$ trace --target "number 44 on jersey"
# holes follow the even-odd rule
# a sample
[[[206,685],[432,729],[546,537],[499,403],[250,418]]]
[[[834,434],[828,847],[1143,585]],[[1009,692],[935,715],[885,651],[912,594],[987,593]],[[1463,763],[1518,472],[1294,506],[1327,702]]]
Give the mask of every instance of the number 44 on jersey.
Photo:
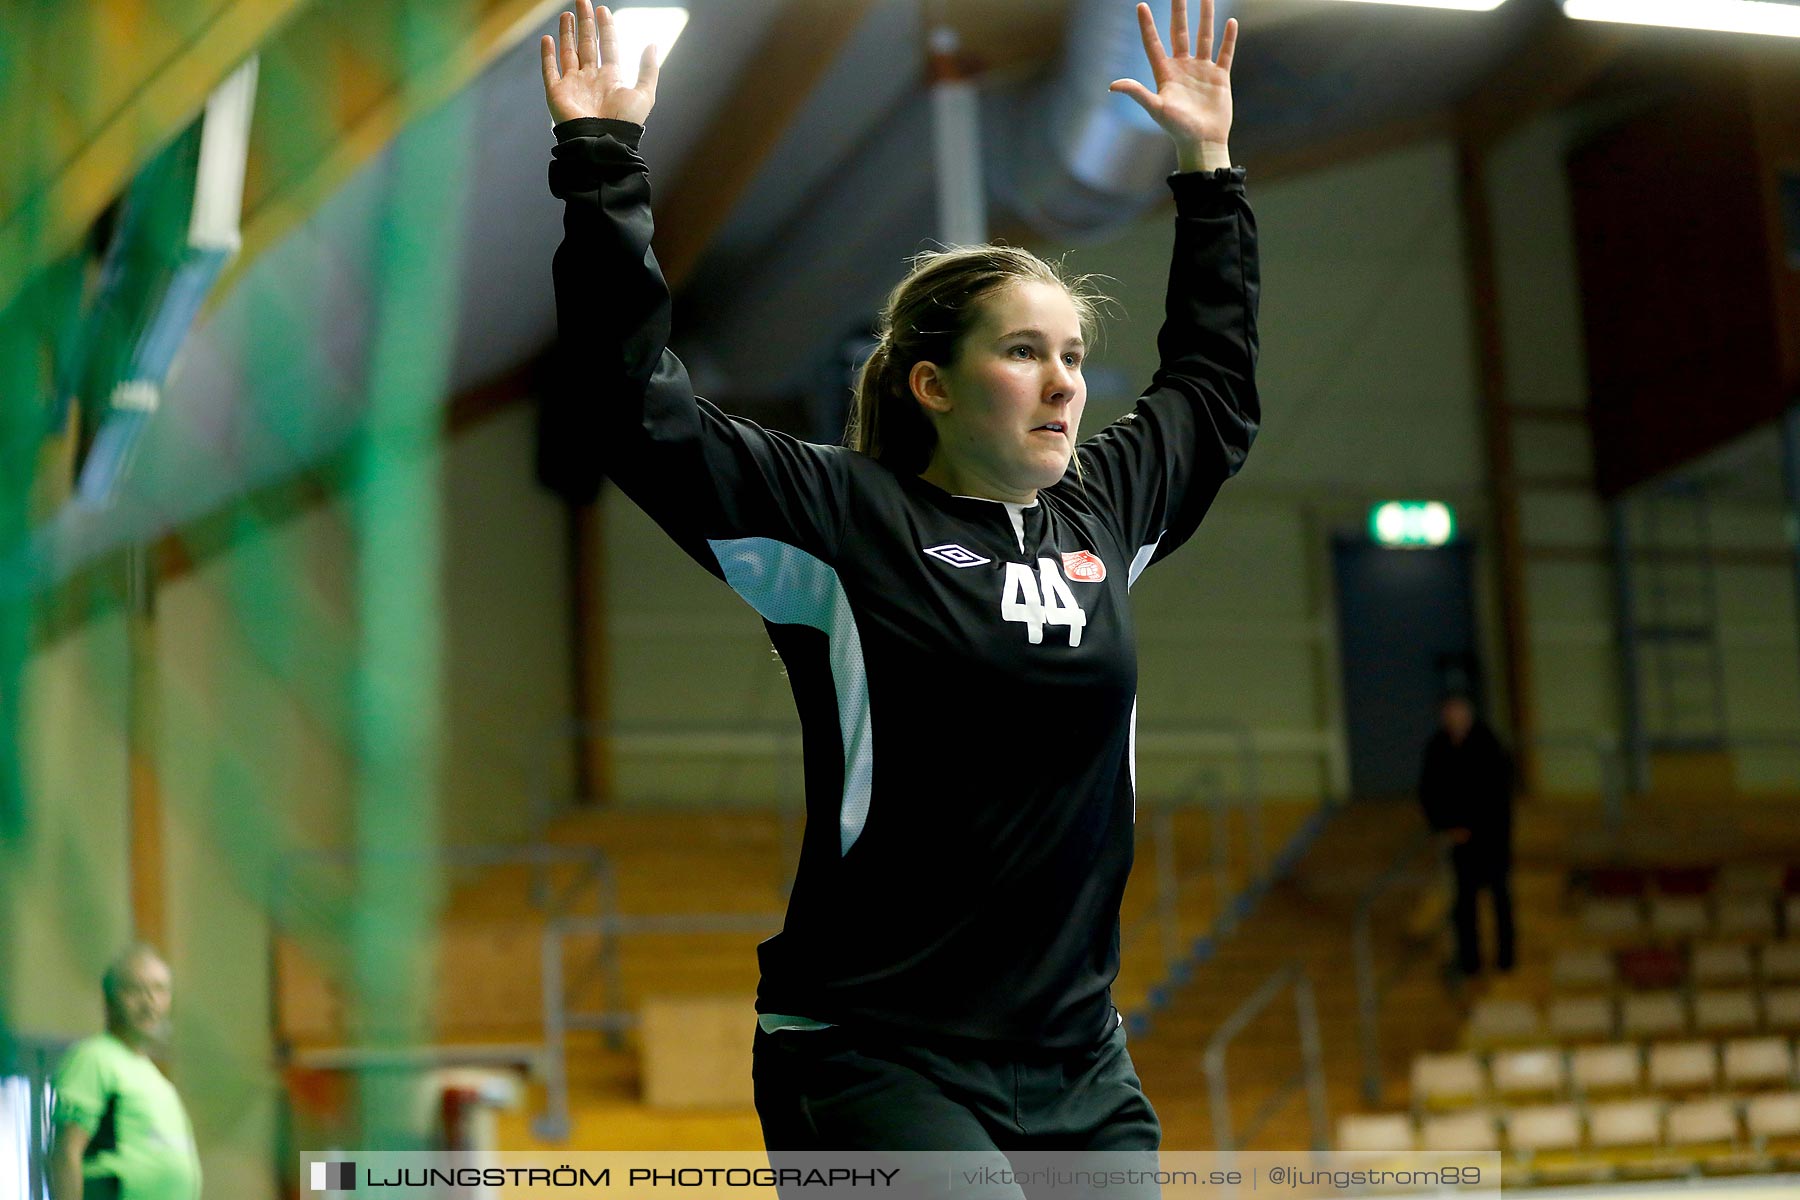
[[[1042,644],[1045,626],[1069,628],[1069,646],[1078,647],[1087,618],[1062,574],[1061,565],[1055,558],[1041,557],[1035,570],[1027,563],[1007,562],[1000,613],[1005,621],[1025,623],[1030,644]]]

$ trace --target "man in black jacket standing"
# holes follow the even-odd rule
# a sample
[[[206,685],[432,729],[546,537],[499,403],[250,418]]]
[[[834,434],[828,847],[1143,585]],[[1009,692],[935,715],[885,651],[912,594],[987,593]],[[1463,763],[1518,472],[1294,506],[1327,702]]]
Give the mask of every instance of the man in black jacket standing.
[[[1513,769],[1511,757],[1491,728],[1477,716],[1469,696],[1455,691],[1445,696],[1440,707],[1440,726],[1426,745],[1419,794],[1430,828],[1447,836],[1455,881],[1454,918],[1457,968],[1464,977],[1478,975],[1482,967],[1477,898],[1483,889],[1492,894],[1497,940],[1495,967],[1503,973],[1512,970],[1515,958],[1514,927],[1510,883],[1512,840]]]

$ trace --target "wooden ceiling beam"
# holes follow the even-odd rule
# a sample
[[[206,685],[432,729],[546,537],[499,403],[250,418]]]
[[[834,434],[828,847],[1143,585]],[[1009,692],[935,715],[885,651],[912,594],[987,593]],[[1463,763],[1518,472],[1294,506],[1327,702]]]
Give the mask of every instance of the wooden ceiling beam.
[[[1505,64],[1482,80],[1455,109],[1455,124],[1459,141],[1481,155],[1532,120],[1572,104],[1615,64],[1638,39],[1629,26],[1568,19],[1554,6],[1545,6],[1543,18],[1524,44],[1524,51],[1509,58]]]
[[[685,168],[656,203],[657,256],[672,291],[688,277],[763,164],[870,9],[873,0],[785,0],[759,46],[744,57],[746,66],[687,157]]]
[[[930,27],[950,27],[958,36],[961,57],[976,74],[1005,76],[1036,71],[1057,58],[1061,51],[1070,7],[1069,0],[989,0],[978,4],[958,3],[953,0],[928,0],[922,14]]]

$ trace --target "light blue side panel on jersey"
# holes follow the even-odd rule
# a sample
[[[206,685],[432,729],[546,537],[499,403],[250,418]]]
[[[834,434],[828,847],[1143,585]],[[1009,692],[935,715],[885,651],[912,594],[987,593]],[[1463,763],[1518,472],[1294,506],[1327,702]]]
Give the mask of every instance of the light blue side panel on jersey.
[[[774,624],[810,626],[828,634],[830,662],[836,692],[844,761],[844,778],[839,820],[841,854],[846,854],[863,831],[870,804],[873,746],[867,678],[859,632],[837,573],[824,562],[798,548],[767,538],[709,540],[728,584],[766,620]]]
[[[1128,765],[1132,796],[1132,820],[1135,825],[1137,802],[1136,758],[1137,722],[1137,697],[1134,695],[1129,724],[1128,741]]]
[[[1155,542],[1141,547],[1134,556],[1129,568],[1127,585],[1129,590],[1149,564],[1155,554],[1163,535],[1160,534]]]
[[[1136,764],[1137,700],[1134,696],[1130,719],[1128,747],[1128,760],[1132,793],[1132,816],[1135,825],[1137,802]],[[1153,558],[1162,538],[1160,534],[1155,542],[1140,547],[1129,566],[1127,584],[1128,592]]]

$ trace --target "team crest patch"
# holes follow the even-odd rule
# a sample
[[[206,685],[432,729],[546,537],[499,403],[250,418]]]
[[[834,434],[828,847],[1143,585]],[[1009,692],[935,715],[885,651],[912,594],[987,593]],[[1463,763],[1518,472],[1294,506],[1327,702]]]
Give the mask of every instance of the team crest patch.
[[[988,563],[992,560],[976,554],[957,544],[949,543],[923,549],[924,553],[958,568],[966,568]]]
[[[1086,582],[1095,583],[1103,581],[1107,575],[1104,561],[1090,551],[1067,552],[1061,556],[1065,573],[1071,582]]]

